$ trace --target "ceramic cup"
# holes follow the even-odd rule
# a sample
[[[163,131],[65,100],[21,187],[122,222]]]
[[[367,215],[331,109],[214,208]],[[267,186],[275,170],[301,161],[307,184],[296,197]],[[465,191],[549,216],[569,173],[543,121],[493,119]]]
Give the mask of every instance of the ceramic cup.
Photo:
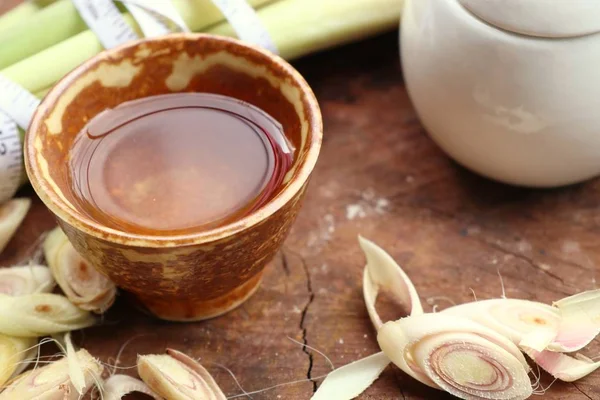
[[[48,93],[36,112],[25,139],[25,164],[30,181],[40,198],[56,216],[60,225],[77,251],[118,286],[132,294],[143,307],[159,318],[179,321],[207,319],[225,313],[245,301],[258,287],[264,267],[276,254],[296,217],[310,176],[318,157],[322,138],[322,120],[316,99],[308,85],[296,70],[280,58],[258,48],[227,38],[201,34],[175,34],[159,38],[138,41],[101,53],[69,73]],[[259,107],[279,121],[296,149],[294,163],[283,184],[271,201],[250,215],[225,226],[192,234],[168,236],[147,236],[110,229],[93,221],[74,207],[67,164],[73,139],[89,120],[105,109],[133,99],[174,92],[208,92],[234,97]]]

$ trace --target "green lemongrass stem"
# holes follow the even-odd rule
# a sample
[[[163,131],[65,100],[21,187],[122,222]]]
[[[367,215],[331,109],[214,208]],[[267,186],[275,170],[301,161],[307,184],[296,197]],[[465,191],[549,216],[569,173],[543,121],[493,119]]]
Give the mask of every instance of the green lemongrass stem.
[[[37,53],[82,31],[87,29],[87,25],[79,16],[74,6],[70,0],[60,0],[29,17],[27,20],[15,25],[7,32],[0,36],[0,69],[11,65],[21,60]]]
[[[316,0],[284,0],[260,9],[258,15],[273,39],[282,57],[289,60],[293,59],[315,52],[375,35],[392,29],[397,28],[403,6],[403,0],[334,0],[330,1]],[[225,22],[206,31],[210,33],[234,37],[236,36],[233,28]]]
[[[192,400],[196,399],[217,400],[226,400],[226,397],[207,370],[195,360],[176,350],[168,349],[166,355],[138,355],[137,367],[139,376],[158,395],[171,400]]]
[[[104,313],[114,302],[116,294],[116,287],[110,280],[100,273],[92,266],[77,252],[61,229],[57,227],[47,235],[43,247],[46,260],[54,277],[68,299],[75,305],[82,309],[99,313]]]
[[[23,373],[13,381],[8,386],[0,395],[0,400],[54,399],[69,400],[76,400],[81,399],[71,380],[68,361],[69,357],[76,357],[79,366],[84,377],[84,387],[81,392],[86,393],[95,385],[99,385],[102,373],[104,368],[100,362],[92,357],[86,350],[81,349],[75,353],[39,368]]]
[[[29,1],[24,1],[8,11],[0,15],[0,37],[5,36],[9,30],[26,21],[47,5],[55,1],[56,0],[27,0]]]
[[[36,293],[51,292],[55,286],[55,282],[50,271],[47,267],[38,265],[28,265],[26,266],[16,266],[0,269],[0,293],[11,296],[21,296]]]
[[[332,399],[341,400],[349,400],[357,397],[375,381],[389,364],[390,360],[384,353],[380,352],[348,364],[335,370],[328,374],[315,393],[310,400],[328,400]]]
[[[64,296],[46,293],[38,293],[29,295],[14,297],[0,294],[0,333],[11,336],[36,337],[50,335],[85,328],[93,325],[96,321],[89,313],[75,306]]]
[[[4,249],[24,219],[31,205],[31,200],[28,198],[16,198],[9,201],[0,206],[0,254]]]
[[[38,338],[11,337],[13,336],[0,335],[0,387],[4,387],[4,385],[10,378],[19,373],[27,366],[26,360],[30,357],[31,349],[35,350],[34,347]]]
[[[116,374],[118,375],[113,375],[106,380],[103,385],[103,390],[101,398],[104,400],[121,400],[126,395],[130,393],[137,392],[145,394],[152,397],[157,400],[163,399],[153,392],[143,381],[126,375]]]
[[[372,242],[359,236],[359,243],[366,257],[367,261],[363,276],[363,293],[366,306],[371,320],[377,330],[384,324],[376,310],[376,300],[380,289],[383,289],[406,307],[409,315],[418,315],[423,314],[423,309],[417,292],[412,282],[407,275],[388,253]]]
[[[72,69],[100,52],[104,49],[93,32],[89,31],[71,0],[60,0],[46,8],[11,32],[8,36],[0,37],[0,69],[4,69],[1,73],[20,84],[31,92],[36,92],[50,86]],[[198,32],[222,21],[224,17],[217,7],[209,0],[175,0],[174,4],[190,30]],[[128,24],[142,37],[141,31],[129,14],[123,14]],[[259,7],[275,0],[250,0],[252,6]],[[52,49],[47,55],[38,57],[39,52]],[[36,70],[42,77],[34,77]],[[41,79],[45,84],[38,84]],[[33,83],[27,81],[33,78]],[[33,60],[27,61],[30,56]]]
[[[70,38],[0,71],[1,74],[22,86],[30,92],[35,93],[51,86],[63,77],[68,72],[90,58],[101,52],[103,48],[93,31],[86,30]],[[125,19],[139,35],[140,29],[129,14],[124,14]]]
[[[435,388],[442,389],[461,399],[498,399],[511,400],[526,399],[532,394],[533,390],[528,374],[529,370],[528,364],[517,346],[504,336],[466,318],[438,313],[413,316],[384,324],[378,333],[378,342],[384,353],[402,370],[421,382]]]

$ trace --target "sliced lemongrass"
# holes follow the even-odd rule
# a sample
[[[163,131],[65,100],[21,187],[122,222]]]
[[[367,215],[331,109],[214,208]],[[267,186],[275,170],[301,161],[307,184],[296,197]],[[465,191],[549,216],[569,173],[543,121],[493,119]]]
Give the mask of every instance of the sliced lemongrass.
[[[490,299],[454,306],[442,311],[443,314],[465,317],[477,322],[505,336],[518,345],[526,336],[531,346],[536,339],[544,341],[537,344],[533,347],[544,349],[552,341],[554,336],[558,333],[561,317],[559,310],[551,306],[542,303],[517,299]],[[540,329],[544,330],[545,335],[533,335]]]
[[[117,374],[110,377],[104,382],[103,386],[102,399],[105,400],[121,400],[122,397],[130,393],[137,392],[145,394],[152,397],[157,400],[161,400],[162,398],[155,394],[143,381],[126,375]]]
[[[574,295],[552,303],[560,311],[561,321],[558,333],[548,348],[553,351],[568,352],[578,351],[590,343],[600,332],[600,290],[593,290]]]
[[[440,388],[462,399],[485,399],[508,400],[527,399],[532,393],[532,387],[528,375],[529,368],[525,359],[515,344],[502,335],[466,318],[438,313],[412,316],[384,324],[378,333],[378,342],[384,353],[402,370],[423,383],[436,388]]]
[[[43,400],[52,400],[56,399],[65,400],[79,400],[81,397],[73,385],[69,372],[68,357],[76,357],[79,365],[84,376],[85,382],[82,392],[87,393],[94,385],[99,383],[99,380],[104,368],[100,362],[92,357],[86,350],[81,349],[74,354],[54,362],[51,362],[43,367],[26,372],[18,377],[8,385],[6,389],[0,394],[0,400],[26,400],[30,399]]]
[[[85,310],[103,313],[114,303],[116,292],[116,287],[111,281],[95,269],[77,252],[61,229],[57,227],[47,235],[43,245],[45,256],[51,270],[57,282],[67,297],[72,303]]]
[[[138,355],[137,367],[139,376],[158,395],[171,400],[193,400],[197,399],[210,400],[226,400],[225,396],[208,371],[192,358],[176,350],[168,349],[166,355]]]
[[[384,353],[380,352],[356,361],[339,368],[329,373],[316,392],[311,398],[311,400],[328,400],[332,399],[341,400],[349,400],[358,396],[372,384],[389,364],[390,360]]]
[[[76,354],[71,338],[70,332],[67,332],[64,339],[66,350],[66,355],[68,366],[70,379],[73,386],[79,395],[82,395],[86,385],[85,380],[85,376],[81,366],[80,361]]]
[[[1,206],[0,207],[0,252],[2,252],[24,219],[31,205],[31,199],[27,198],[16,198],[8,201]]]
[[[543,369],[559,380],[567,382],[572,382],[582,378],[600,368],[600,362],[596,362],[578,353],[573,357],[562,353],[545,350],[541,352],[531,349],[524,348],[525,352]]]
[[[388,253],[372,242],[359,236],[359,242],[362,249],[366,256],[367,262],[363,276],[363,294],[367,309],[371,320],[377,330],[384,324],[376,310],[376,300],[380,290],[384,289],[403,305],[407,307],[410,315],[416,315],[423,314],[423,309],[417,292],[413,284],[407,275]]]
[[[26,360],[31,358],[32,351],[36,351],[35,346],[38,338],[11,337],[13,336],[0,335],[0,387],[3,387],[6,382],[12,377],[21,372],[28,364]]]
[[[73,305],[66,297],[54,294],[39,293],[16,297],[0,294],[0,333],[13,336],[34,337],[44,336],[89,327],[95,323],[95,319],[87,312]]]
[[[38,265],[31,265],[29,266],[17,266],[0,269],[0,293],[12,296],[18,296],[36,293],[52,291],[55,285],[55,282],[50,271],[47,267]]]

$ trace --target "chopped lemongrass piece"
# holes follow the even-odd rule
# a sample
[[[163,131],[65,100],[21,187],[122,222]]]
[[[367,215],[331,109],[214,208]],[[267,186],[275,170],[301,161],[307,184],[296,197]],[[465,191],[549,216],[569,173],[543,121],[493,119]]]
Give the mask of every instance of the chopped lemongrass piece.
[[[225,396],[208,371],[193,359],[178,351],[169,349],[166,355],[138,355],[137,367],[139,375],[146,384],[158,395],[171,400],[194,400],[198,399],[209,400],[226,400]]]
[[[137,392],[145,394],[152,397],[157,400],[161,400],[162,398],[155,394],[143,381],[126,375],[117,374],[110,377],[104,382],[103,387],[102,400],[121,400],[122,397],[130,393]]]
[[[416,315],[423,314],[423,309],[417,292],[413,284],[407,275],[389,254],[369,240],[359,237],[359,243],[365,254],[367,261],[363,276],[363,290],[364,298],[369,315],[374,326],[377,330],[383,325],[382,321],[376,310],[376,300],[380,289],[384,289],[397,300],[402,304],[407,307],[410,315]]]
[[[545,335],[538,335],[538,339],[546,340],[541,347],[545,348],[553,338],[549,332],[554,332],[554,336],[558,331],[561,317],[558,309],[545,304],[531,301],[515,299],[491,299],[456,305],[440,312],[444,314],[468,318],[481,324],[505,336],[517,345],[527,336],[529,341],[536,338],[536,336],[528,336],[541,329],[545,331]]]
[[[600,332],[600,290],[592,290],[571,296],[558,301],[553,304],[560,311],[561,321],[558,332],[553,342],[547,349],[554,351],[567,352],[578,351],[590,343]]]
[[[114,303],[116,292],[116,287],[108,278],[101,274],[93,267],[77,252],[61,229],[57,226],[46,238],[44,244],[44,254],[56,281],[70,301],[81,309],[102,313],[108,309]]]
[[[12,199],[0,206],[0,252],[2,252],[24,219],[31,205],[31,200],[27,198],[15,198],[17,199]]]
[[[0,268],[0,294],[12,296],[19,296],[44,292],[51,292],[55,286],[55,282],[50,271],[47,267],[38,265],[33,265],[29,266],[17,266],[6,268]]]
[[[15,297],[0,294],[0,333],[13,336],[36,337],[71,331],[88,327],[94,324],[95,320],[89,313],[73,305],[66,297],[54,294],[39,293]]]
[[[329,373],[310,400],[328,400],[332,399],[341,400],[349,400],[358,396],[372,384],[389,364],[391,360],[383,353],[377,353],[346,365]]]
[[[82,393],[87,393],[94,385],[99,383],[104,369],[101,363],[95,359],[85,350],[81,349],[76,353],[49,364],[43,367],[28,371],[18,377],[12,382],[8,386],[0,395],[0,400],[25,400],[30,399],[49,400],[53,399],[68,400],[77,400],[81,398],[72,383],[69,373],[68,357],[76,357],[82,372],[85,380],[85,384]]]
[[[572,382],[582,378],[600,368],[600,362],[596,362],[578,353],[573,357],[562,353],[549,351],[548,350],[540,352],[532,349],[524,349],[527,354],[543,369],[559,380],[567,382]]]
[[[65,338],[64,338],[66,350],[66,355],[70,379],[73,386],[79,395],[83,395],[86,387],[85,376],[79,359],[76,354],[71,338],[70,332],[65,334]]]
[[[412,316],[384,324],[378,333],[378,342],[384,353],[402,370],[421,382],[435,388],[440,388],[461,399],[492,399],[515,400],[528,398],[533,390],[528,375],[529,368],[526,361],[516,345],[502,335],[468,319],[456,316],[437,313]]]
[[[28,364],[26,360],[31,359],[32,352],[37,352],[35,345],[38,339],[34,338],[12,337],[12,336],[0,335],[0,387],[3,387],[8,380],[15,375],[20,373]]]

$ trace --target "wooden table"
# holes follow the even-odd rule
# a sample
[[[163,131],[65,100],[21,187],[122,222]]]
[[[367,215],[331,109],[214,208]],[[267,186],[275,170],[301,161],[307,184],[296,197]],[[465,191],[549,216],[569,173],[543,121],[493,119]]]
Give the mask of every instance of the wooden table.
[[[600,261],[600,180],[566,188],[546,191],[518,189],[485,180],[456,165],[435,146],[419,123],[406,92],[398,60],[397,33],[391,34],[303,59],[295,64],[313,87],[321,104],[325,126],[324,146],[303,209],[280,255],[268,268],[263,285],[253,297],[238,309],[212,321],[187,324],[165,323],[140,314],[121,300],[105,317],[101,326],[89,329],[78,337],[78,344],[105,362],[111,362],[124,344],[131,339],[120,360],[121,368],[134,365],[137,354],[160,353],[171,346],[201,359],[228,396],[241,392],[230,375],[216,364],[224,365],[234,373],[243,388],[249,392],[291,381],[320,378],[330,370],[323,356],[297,343],[305,343],[325,353],[337,367],[378,351],[376,339],[363,303],[361,283],[364,259],[357,243],[357,234],[370,238],[389,251],[411,276],[428,308],[436,304],[441,306],[473,300],[473,290],[479,299],[501,296],[499,273],[503,276],[507,296],[548,302],[596,286],[596,266]],[[395,368],[388,367],[379,380],[360,398],[365,399],[448,399],[452,397],[425,387]],[[35,197],[34,207],[0,259],[4,266],[26,259],[36,238],[55,225],[52,216]],[[600,399],[600,372],[573,384],[555,383],[543,398],[552,399]],[[255,399],[309,399],[318,384],[307,381],[283,386],[251,396]],[[597,355],[600,347],[595,341],[588,354]],[[21,195],[35,196],[26,188]],[[544,386],[553,381],[544,375]],[[125,368],[124,373],[133,374],[134,370]]]

